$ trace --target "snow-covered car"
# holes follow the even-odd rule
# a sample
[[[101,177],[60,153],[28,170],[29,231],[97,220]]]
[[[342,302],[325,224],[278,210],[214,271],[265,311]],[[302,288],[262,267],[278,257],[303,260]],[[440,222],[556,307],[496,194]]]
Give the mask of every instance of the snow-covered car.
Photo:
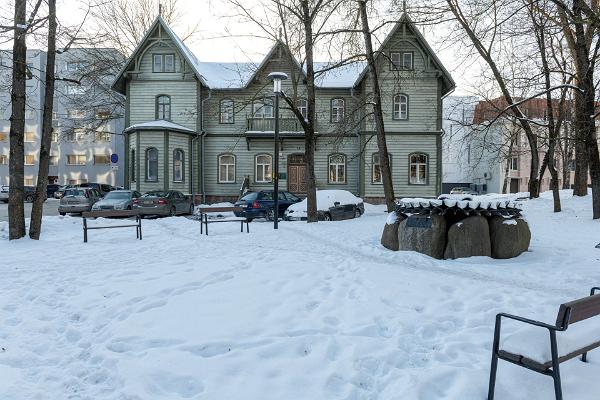
[[[326,221],[347,219],[360,217],[364,212],[364,205],[362,199],[345,190],[320,190],[316,192],[317,198],[317,205],[318,219]],[[307,198],[300,202],[290,205],[285,212],[285,219],[290,221],[299,220],[306,220],[307,216]]]
[[[478,193],[468,187],[455,187],[450,190],[450,194],[454,194],[452,195],[458,194],[477,195]]]
[[[443,194],[437,197],[439,198],[437,199],[442,200],[449,199],[454,200],[458,200],[471,201],[477,195],[467,194]]]

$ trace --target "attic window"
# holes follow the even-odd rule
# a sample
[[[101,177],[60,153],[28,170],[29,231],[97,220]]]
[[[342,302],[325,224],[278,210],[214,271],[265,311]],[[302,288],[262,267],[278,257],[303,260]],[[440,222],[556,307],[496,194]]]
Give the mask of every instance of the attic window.
[[[414,57],[413,52],[390,52],[390,70],[413,70],[414,67],[413,62]]]
[[[157,73],[166,72],[175,72],[175,59],[174,54],[153,54],[153,72]]]

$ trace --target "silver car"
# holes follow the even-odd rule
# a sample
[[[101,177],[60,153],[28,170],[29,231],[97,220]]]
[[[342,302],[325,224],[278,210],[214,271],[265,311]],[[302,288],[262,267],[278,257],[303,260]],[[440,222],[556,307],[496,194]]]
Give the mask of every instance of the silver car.
[[[92,207],[97,201],[101,199],[101,194],[96,189],[90,188],[69,188],[71,189],[66,189],[58,207],[59,214],[64,216],[68,213],[81,213],[87,211],[91,211]]]
[[[133,190],[115,190],[108,193],[99,201],[95,203],[92,207],[92,211],[109,210],[131,210],[133,207],[133,202],[138,199],[142,195],[138,192]]]

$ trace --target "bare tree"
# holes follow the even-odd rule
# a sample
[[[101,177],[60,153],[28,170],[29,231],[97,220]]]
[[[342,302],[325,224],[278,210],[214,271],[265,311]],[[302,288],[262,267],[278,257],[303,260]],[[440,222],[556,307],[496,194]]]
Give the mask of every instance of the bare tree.
[[[39,240],[42,225],[43,203],[44,203],[47,189],[52,131],[52,120],[54,97],[55,79],[56,37],[57,28],[56,11],[56,0],[48,0],[49,11],[48,16],[47,58],[46,65],[45,80],[44,107],[42,121],[42,130],[37,183],[35,197],[32,205],[29,235],[32,239]]]

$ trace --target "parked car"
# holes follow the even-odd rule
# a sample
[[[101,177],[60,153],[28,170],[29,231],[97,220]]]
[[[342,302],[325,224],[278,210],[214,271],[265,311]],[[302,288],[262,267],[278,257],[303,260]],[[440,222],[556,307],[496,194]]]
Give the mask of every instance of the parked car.
[[[343,190],[319,190],[317,193],[317,207],[318,219],[326,221],[340,220],[360,217],[364,212],[364,204],[362,199],[355,196],[350,192]],[[292,205],[285,211],[285,220],[306,220],[307,216],[307,200],[305,199],[300,202]]]
[[[61,199],[63,196],[65,190],[68,189],[73,188],[76,186],[74,185],[62,185],[64,186],[60,186],[54,193],[53,197],[56,199]]]
[[[468,187],[455,187],[450,190],[450,194],[461,194],[474,195],[478,195],[478,193],[470,188]]]
[[[31,186],[24,186],[24,202],[33,202],[35,195],[36,187]],[[4,203],[8,203],[9,199],[10,188],[9,185],[2,185],[0,188],[0,201],[3,201]],[[44,202],[47,198],[47,196],[44,196]]]
[[[0,185],[0,201],[5,202],[3,203],[8,203],[9,195],[9,186],[7,185]]]
[[[95,189],[103,196],[115,189],[113,186],[107,184],[93,183],[82,183],[75,186],[78,186],[76,187],[89,188],[93,188]]]
[[[191,198],[178,191],[172,190],[155,190],[144,194],[136,200],[133,201],[133,209],[139,211],[141,215],[172,216],[183,214],[193,214],[194,210],[194,206]]]
[[[106,194],[102,199],[97,202],[92,206],[92,210],[129,210],[133,209],[133,205],[134,201],[141,197],[140,193],[134,190],[115,190]]]
[[[47,187],[47,198],[51,198],[54,197],[55,192],[62,186],[55,184],[48,184]]]
[[[58,209],[60,215],[64,215],[67,213],[81,213],[87,211],[91,211],[93,204],[100,200],[102,196],[95,188],[86,188],[76,187],[72,188],[66,189],[63,196],[60,201]]]
[[[261,191],[250,191],[241,196],[237,202],[235,202],[235,206],[243,208],[245,212],[235,212],[235,215],[239,217],[243,216],[250,220],[257,218],[267,218],[272,219],[274,214],[273,212],[274,206],[274,190],[263,190]],[[302,200],[290,192],[284,191],[279,191],[279,201],[278,205],[279,211],[278,213],[279,217],[283,217],[288,207],[293,204],[300,202]]]

